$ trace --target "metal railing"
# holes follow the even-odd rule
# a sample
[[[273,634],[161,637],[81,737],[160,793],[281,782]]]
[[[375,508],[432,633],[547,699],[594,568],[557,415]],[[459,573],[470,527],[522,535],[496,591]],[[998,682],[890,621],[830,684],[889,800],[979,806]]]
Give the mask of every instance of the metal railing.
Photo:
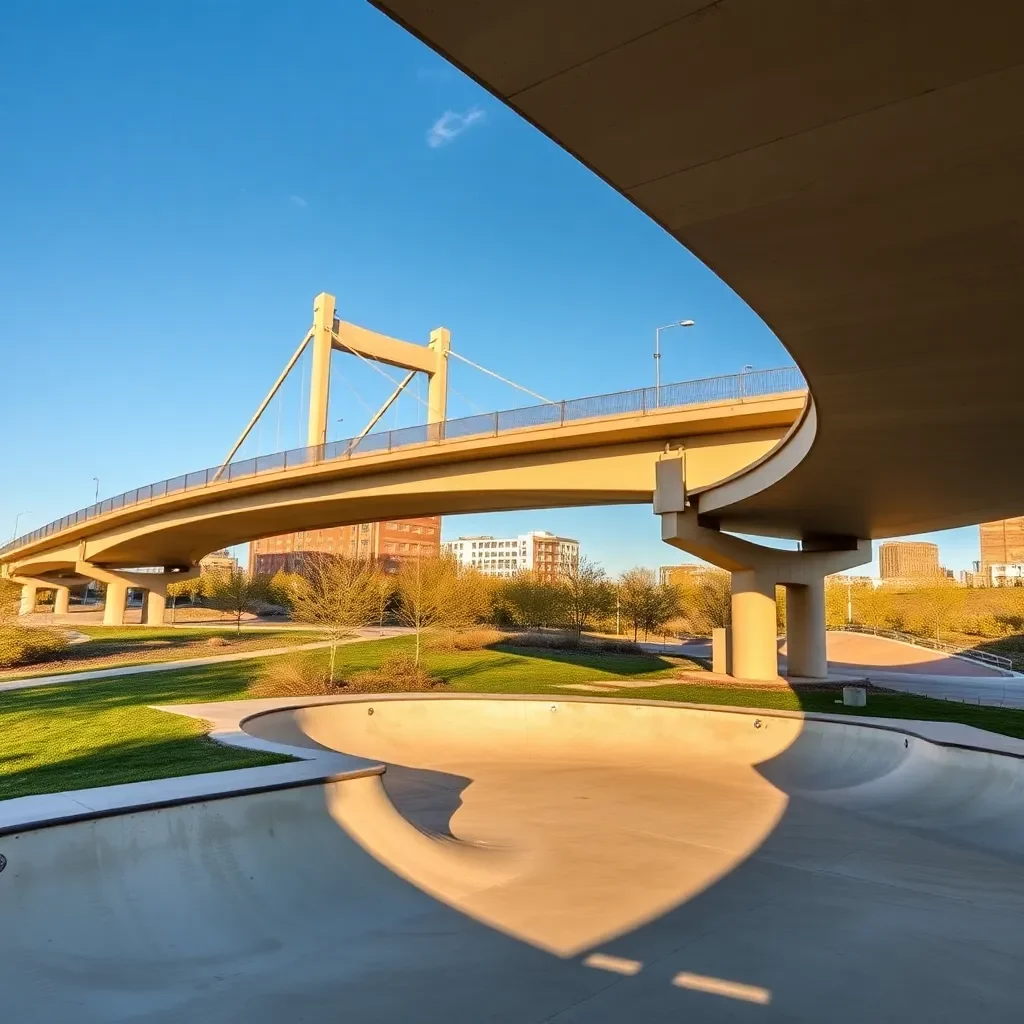
[[[199,470],[140,487],[90,505],[12,540],[0,548],[0,556],[98,516],[170,495],[231,481],[323,463],[425,445],[492,436],[539,427],[559,427],[585,420],[627,415],[646,415],[686,406],[725,401],[742,401],[806,389],[806,384],[798,368],[790,366],[644,388],[465,417],[437,423],[371,433],[359,438],[351,438],[252,458],[229,464],[218,477],[219,466]]]
[[[1013,667],[1012,658],[941,641],[935,639],[893,630],[865,626],[849,623],[844,625],[830,628],[845,631],[877,636],[898,641],[952,655],[989,666],[1012,671]]]

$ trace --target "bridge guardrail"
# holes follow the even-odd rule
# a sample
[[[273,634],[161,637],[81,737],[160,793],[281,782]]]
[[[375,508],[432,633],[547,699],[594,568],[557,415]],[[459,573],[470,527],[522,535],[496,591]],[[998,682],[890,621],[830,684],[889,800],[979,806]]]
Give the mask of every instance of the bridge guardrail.
[[[849,623],[843,625],[829,628],[838,630],[882,637],[899,641],[953,655],[989,666],[1012,671],[1013,663],[1011,658],[950,643],[893,630],[865,626]]]
[[[719,401],[745,401],[807,388],[798,367],[790,366],[687,381],[554,402],[387,431],[240,460],[227,466],[216,482],[234,480],[315,464],[433,443],[489,436],[542,426],[564,426],[577,421],[629,414],[644,415],[670,409]],[[79,510],[18,537],[0,547],[1,555],[104,514],[176,493],[203,488],[214,482],[219,465],[181,475],[121,493]]]

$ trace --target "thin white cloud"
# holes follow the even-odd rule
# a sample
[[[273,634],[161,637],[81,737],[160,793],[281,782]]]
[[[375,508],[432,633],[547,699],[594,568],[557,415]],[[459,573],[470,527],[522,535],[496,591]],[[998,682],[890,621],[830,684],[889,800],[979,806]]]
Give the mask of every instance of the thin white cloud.
[[[450,143],[470,127],[484,118],[484,111],[477,106],[464,113],[460,113],[448,110],[435,122],[426,134],[427,144],[433,149]]]
[[[308,207],[308,203],[302,196],[292,194],[288,196],[288,202],[293,206],[304,209]]]

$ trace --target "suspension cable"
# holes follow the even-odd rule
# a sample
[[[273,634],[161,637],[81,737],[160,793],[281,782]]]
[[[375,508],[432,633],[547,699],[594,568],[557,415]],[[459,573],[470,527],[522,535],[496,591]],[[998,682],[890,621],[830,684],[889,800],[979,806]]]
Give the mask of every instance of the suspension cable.
[[[522,386],[507,378],[476,363],[452,349],[449,349],[449,355],[454,356],[461,361],[482,372],[491,376],[508,385],[509,385],[534,397],[546,404],[556,404],[555,402],[529,389]]]
[[[386,378],[397,387],[400,385],[401,381],[384,371],[376,362],[369,359],[364,356],[359,352],[352,349],[345,348],[345,351],[355,355],[377,372]],[[425,408],[429,408],[428,403],[417,395],[415,396]],[[332,338],[341,342],[337,335],[332,332]]]

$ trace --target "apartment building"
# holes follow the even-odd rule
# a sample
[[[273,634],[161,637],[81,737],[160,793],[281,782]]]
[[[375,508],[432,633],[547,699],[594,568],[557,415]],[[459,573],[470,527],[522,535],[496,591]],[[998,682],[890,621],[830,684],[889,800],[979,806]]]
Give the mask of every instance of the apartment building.
[[[545,578],[555,579],[564,571],[579,563],[579,542],[574,539],[556,536],[546,531],[531,531],[516,537],[498,538],[487,535],[459,537],[442,545],[442,550],[463,565],[471,566],[488,576],[507,577],[523,571],[532,571]]]

